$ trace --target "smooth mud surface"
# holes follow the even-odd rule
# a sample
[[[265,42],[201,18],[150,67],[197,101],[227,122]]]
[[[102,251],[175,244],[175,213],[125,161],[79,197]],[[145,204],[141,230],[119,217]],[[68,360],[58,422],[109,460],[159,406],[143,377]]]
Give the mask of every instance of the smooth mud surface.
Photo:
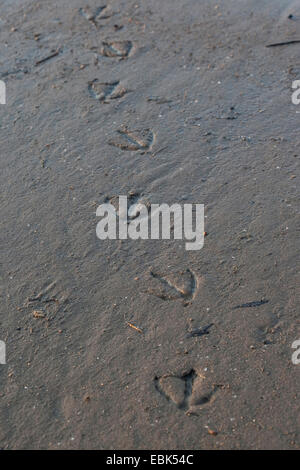
[[[271,48],[266,45],[300,40],[300,8],[298,2],[275,0],[162,0],[111,0],[101,3],[91,0],[87,9],[84,0],[0,1],[0,77],[7,85],[7,105],[0,105],[1,285],[0,339],[7,343],[7,365],[0,365],[0,449],[299,449],[299,366],[292,364],[292,343],[300,338],[299,323],[299,178],[299,112],[291,100],[292,80],[300,80],[300,45],[296,42]],[[200,251],[186,251],[184,241],[99,240],[96,236],[96,206],[125,194],[137,201],[153,203],[205,203],[205,245]]]

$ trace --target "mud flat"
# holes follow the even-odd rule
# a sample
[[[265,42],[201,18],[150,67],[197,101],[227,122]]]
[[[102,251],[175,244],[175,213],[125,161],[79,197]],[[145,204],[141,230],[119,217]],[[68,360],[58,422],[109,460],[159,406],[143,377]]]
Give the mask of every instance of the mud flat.
[[[105,5],[93,0],[56,1],[2,0],[0,8],[0,78],[7,86],[7,105],[0,105],[1,251],[1,289],[0,341],[6,341],[7,365],[0,365],[0,449],[299,449],[299,366],[292,364],[292,343],[300,338],[299,317],[299,147],[299,109],[291,102],[292,82],[300,79],[299,43],[300,35],[300,9],[294,1],[249,0],[214,2],[206,0],[110,0]],[[205,205],[205,246],[199,251],[186,251],[182,240],[100,240],[96,237],[97,205],[122,195],[152,203],[197,203]]]

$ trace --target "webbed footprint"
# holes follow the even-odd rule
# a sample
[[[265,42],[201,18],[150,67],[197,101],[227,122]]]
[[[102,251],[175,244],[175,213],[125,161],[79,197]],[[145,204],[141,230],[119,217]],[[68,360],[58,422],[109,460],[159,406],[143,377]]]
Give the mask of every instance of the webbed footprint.
[[[154,133],[150,129],[146,129],[131,131],[127,129],[122,130],[118,130],[115,138],[110,140],[108,144],[117,147],[123,150],[130,151],[146,150],[150,149],[153,144],[154,140]]]

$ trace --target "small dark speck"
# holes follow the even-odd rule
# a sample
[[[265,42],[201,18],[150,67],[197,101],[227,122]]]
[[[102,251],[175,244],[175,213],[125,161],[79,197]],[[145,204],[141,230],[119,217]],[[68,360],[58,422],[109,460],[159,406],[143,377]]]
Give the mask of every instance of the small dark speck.
[[[265,304],[269,302],[269,300],[259,300],[261,301],[256,301],[250,302],[235,306],[234,309],[241,308],[245,308],[258,307]]]
[[[197,328],[190,331],[186,334],[186,338],[197,337],[209,334],[209,330],[213,325],[213,323],[201,328]]]

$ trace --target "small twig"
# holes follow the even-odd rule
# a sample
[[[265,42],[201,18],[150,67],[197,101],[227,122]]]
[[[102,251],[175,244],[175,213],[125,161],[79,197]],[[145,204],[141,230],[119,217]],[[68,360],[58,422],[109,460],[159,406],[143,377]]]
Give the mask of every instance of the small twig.
[[[60,52],[60,48],[58,48],[58,49],[48,56],[44,58],[37,61],[36,61],[35,65],[37,66],[57,56]]]
[[[126,322],[128,326],[140,333],[143,334],[143,331],[141,329],[129,322]]]
[[[287,45],[293,44],[300,43],[300,40],[292,40],[284,42],[269,44],[265,46],[267,47],[275,47]]]

